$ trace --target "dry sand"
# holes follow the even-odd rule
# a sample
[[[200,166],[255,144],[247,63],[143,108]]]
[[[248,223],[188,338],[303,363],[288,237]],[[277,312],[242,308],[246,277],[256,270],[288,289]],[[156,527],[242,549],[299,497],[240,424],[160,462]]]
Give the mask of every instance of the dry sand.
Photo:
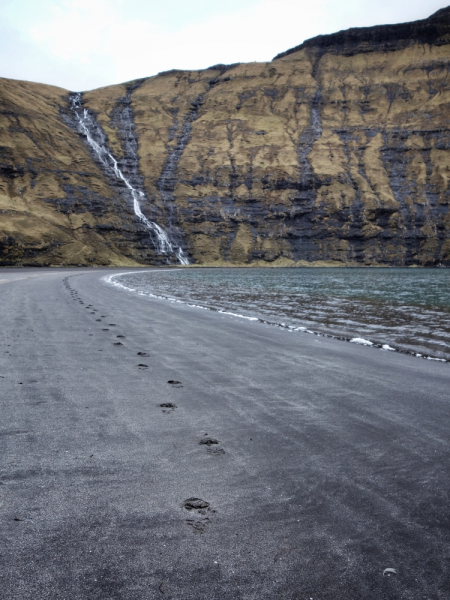
[[[101,278],[113,269],[33,270],[21,269],[0,272],[1,339],[0,384],[1,411],[0,428],[0,596],[6,600],[82,599],[263,600],[322,600],[449,599],[450,593],[448,566],[450,557],[449,468],[450,366],[328,339],[293,333],[256,323],[129,293],[107,285]]]

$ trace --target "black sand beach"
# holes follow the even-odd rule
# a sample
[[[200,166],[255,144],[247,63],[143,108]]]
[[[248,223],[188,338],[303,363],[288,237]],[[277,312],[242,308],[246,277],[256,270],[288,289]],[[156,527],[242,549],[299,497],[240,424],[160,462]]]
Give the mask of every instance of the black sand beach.
[[[6,600],[66,599],[319,600],[449,599],[450,595],[450,476],[450,365],[285,330],[122,291],[101,281],[113,269],[9,269],[0,271],[1,332],[0,412],[0,597]]]

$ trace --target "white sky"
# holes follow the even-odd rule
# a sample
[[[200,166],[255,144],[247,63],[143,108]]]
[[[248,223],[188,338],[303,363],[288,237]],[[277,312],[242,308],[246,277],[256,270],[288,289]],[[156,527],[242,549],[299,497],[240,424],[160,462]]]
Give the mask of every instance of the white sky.
[[[75,91],[80,91],[148,76],[170,69],[200,69],[219,63],[265,61],[315,35],[329,33],[350,27],[403,22],[424,18],[447,5],[445,0],[225,0],[216,3],[210,0],[0,0],[0,77],[28,80],[56,85]]]

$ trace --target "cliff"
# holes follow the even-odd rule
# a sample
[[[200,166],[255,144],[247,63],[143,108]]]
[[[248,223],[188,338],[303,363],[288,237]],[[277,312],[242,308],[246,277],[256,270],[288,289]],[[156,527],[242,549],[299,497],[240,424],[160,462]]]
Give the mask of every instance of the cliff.
[[[48,265],[89,264],[124,265],[178,263],[183,256],[193,264],[282,265],[322,264],[450,266],[449,176],[450,172],[450,7],[414,23],[349,30],[315,38],[277,56],[272,62],[214,66],[204,71],[171,71],[131,83],[99,89],[77,96],[57,87],[0,79],[0,264]]]

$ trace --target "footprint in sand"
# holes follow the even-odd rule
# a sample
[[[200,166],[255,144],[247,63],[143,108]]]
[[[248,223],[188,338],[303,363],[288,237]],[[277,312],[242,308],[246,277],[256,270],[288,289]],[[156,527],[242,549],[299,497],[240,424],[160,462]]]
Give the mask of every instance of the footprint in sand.
[[[124,345],[120,342],[116,342],[112,344],[115,346],[122,346]]]
[[[225,451],[221,448],[215,446],[219,445],[220,441],[214,438],[208,437],[206,433],[205,436],[199,441],[199,445],[207,445],[207,453],[212,455],[219,456],[225,454]]]
[[[178,388],[182,388],[183,387],[180,381],[172,380],[168,380],[168,382],[166,382],[174,387]]]
[[[164,413],[170,413],[174,411],[177,407],[175,404],[171,403],[163,403],[159,405],[163,410],[161,411]]]
[[[211,509],[210,503],[200,498],[191,497],[184,501],[181,505],[182,508],[192,513],[192,516],[185,520],[186,524],[191,527],[194,533],[203,534],[211,523],[210,517],[206,516],[217,511]]]
[[[206,445],[208,446],[215,445],[219,444],[219,441],[216,439],[209,437],[203,437],[199,442],[200,445]]]
[[[148,367],[148,365],[144,364],[138,364],[138,366],[137,364],[138,368],[143,369],[147,369]]]

